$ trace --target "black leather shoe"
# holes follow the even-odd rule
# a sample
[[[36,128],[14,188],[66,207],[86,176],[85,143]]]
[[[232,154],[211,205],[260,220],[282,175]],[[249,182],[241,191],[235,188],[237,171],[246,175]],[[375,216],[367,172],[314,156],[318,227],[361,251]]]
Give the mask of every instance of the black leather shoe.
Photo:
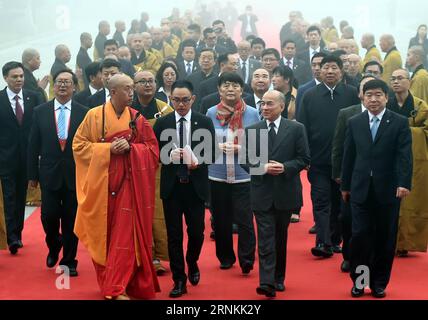
[[[312,256],[313,255],[317,257],[329,258],[333,256],[333,252],[331,248],[323,244],[318,244],[317,246],[311,249]]]
[[[16,255],[18,252],[19,247],[20,249],[19,242],[17,241],[15,242],[14,242],[9,246],[9,250],[11,254],[12,255]]]
[[[372,290],[372,296],[376,298],[384,298],[386,297],[386,293],[384,289],[382,288],[376,288]]]
[[[223,270],[227,270],[232,268],[234,263],[221,263],[220,265],[220,269]]]
[[[314,226],[310,228],[309,233],[310,234],[316,234],[317,233],[316,230],[316,225],[314,225]]]
[[[345,273],[349,273],[351,268],[350,263],[349,261],[345,260],[344,260],[341,265],[341,271]]]
[[[363,296],[364,294],[364,289],[360,289],[355,286],[351,289],[351,296],[354,298],[358,298]]]
[[[275,288],[271,287],[273,286],[265,285],[260,285],[256,290],[257,294],[260,295],[264,295],[269,298],[273,298],[276,297],[276,293]]]
[[[187,293],[187,289],[186,285],[184,281],[178,281],[176,282],[175,283],[173,289],[170,291],[169,296],[171,298],[178,298]]]
[[[241,268],[243,274],[246,275],[251,274],[249,273],[253,270],[253,266],[249,264],[245,264],[247,265],[243,265]]]
[[[275,286],[275,290],[278,292],[283,292],[285,291],[285,287],[283,283],[276,283]]]
[[[338,254],[342,253],[342,249],[340,245],[333,245],[332,247],[332,251],[337,254]]]
[[[200,272],[197,264],[196,264],[192,266],[189,266],[188,275],[189,282],[194,286],[197,286],[200,281]]]
[[[69,267],[69,276],[72,277],[77,277],[78,275],[78,273],[76,267]]]

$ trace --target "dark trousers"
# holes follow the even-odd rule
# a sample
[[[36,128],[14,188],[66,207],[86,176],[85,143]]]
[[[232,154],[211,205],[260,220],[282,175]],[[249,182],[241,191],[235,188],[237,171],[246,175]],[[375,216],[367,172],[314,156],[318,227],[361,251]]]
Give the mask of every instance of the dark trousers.
[[[371,185],[368,198],[364,203],[351,202],[352,212],[352,228],[351,251],[351,279],[355,282],[360,274],[356,274],[356,268],[359,266],[367,266],[370,271],[370,286],[372,289],[379,288],[385,289],[389,283],[395,252],[398,228],[399,212],[400,203],[398,199],[391,203],[387,204],[381,204],[376,198],[373,187]]]
[[[308,173],[309,182],[311,183],[311,197],[313,205],[313,211],[315,219],[317,235],[316,244],[324,244],[328,246],[333,245],[339,245],[341,242],[341,227],[339,222],[341,194],[340,187],[331,177],[331,172],[326,172],[315,170],[311,168]]]
[[[22,239],[22,232],[24,227],[25,213],[26,198],[28,182],[27,183],[26,171],[24,170],[19,171],[12,175],[2,176],[0,177],[2,186],[5,218],[7,237],[8,246]]]
[[[181,184],[178,180],[169,198],[163,200],[163,204],[168,238],[168,249],[170,261],[170,265],[174,281],[186,281],[187,277],[185,271],[185,266],[183,248],[183,213],[186,222],[188,239],[186,258],[187,266],[196,264],[199,259],[204,239],[205,217],[205,201],[198,197],[191,182],[187,184]]]
[[[260,280],[260,284],[274,286],[275,283],[282,283],[285,281],[287,254],[288,229],[293,211],[281,211],[273,208],[268,211],[262,212],[255,212],[258,234],[259,273]]]
[[[351,205],[349,202],[345,203],[342,199],[341,204],[341,209],[340,220],[342,228],[342,235],[343,239],[342,250],[343,259],[346,261],[350,261],[350,243],[352,235],[352,218]]]
[[[253,266],[255,259],[255,251],[256,243],[254,226],[250,200],[250,183],[230,184],[222,182],[211,181],[211,203],[215,229],[216,255],[221,263],[235,263],[236,259],[233,246],[233,229],[232,225],[235,221],[238,226],[238,258],[241,267],[246,266]]]
[[[74,233],[74,228],[78,202],[77,204],[76,192],[73,190],[69,190],[64,184],[61,189],[55,191],[44,188],[41,189],[42,204],[41,211],[41,220],[46,236],[46,243],[50,251],[57,252],[61,249],[61,243],[63,247],[63,257],[58,264],[76,268],[77,266],[77,262],[76,258],[78,245],[78,239]]]

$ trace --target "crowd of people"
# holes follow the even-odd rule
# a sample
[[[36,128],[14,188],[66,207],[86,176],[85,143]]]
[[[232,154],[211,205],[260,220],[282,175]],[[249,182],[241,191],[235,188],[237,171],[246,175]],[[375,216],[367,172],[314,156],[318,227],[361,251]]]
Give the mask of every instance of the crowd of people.
[[[308,24],[300,11],[293,11],[280,32],[281,51],[268,47],[257,31],[258,18],[248,5],[243,16],[229,8],[227,17],[217,19],[203,7],[195,17],[189,10],[182,16],[177,8],[157,26],[149,27],[150,16],[145,12],[132,23],[128,34],[125,21],[117,21],[112,39],[109,21],[101,21],[94,42],[90,33],[82,32],[74,72],[67,66],[72,56],[67,44],[59,44],[55,50],[55,61],[48,76],[36,80],[34,73],[40,66],[40,55],[36,48],[25,49],[21,62],[7,62],[1,70],[8,87],[0,92],[0,175],[2,191],[0,217],[0,249],[8,249],[13,256],[25,249],[22,238],[26,202],[41,202],[41,219],[48,249],[46,266],[52,268],[59,264],[68,276],[78,277],[77,247],[79,242],[85,246],[93,261],[103,298],[118,300],[153,298],[160,289],[157,277],[165,274],[168,260],[173,280],[170,298],[178,298],[187,293],[187,282],[196,287],[203,272],[198,265],[204,238],[206,209],[211,213],[211,237],[216,243],[216,256],[221,270],[227,270],[238,262],[244,276],[253,270],[258,246],[259,278],[258,294],[271,298],[285,290],[288,234],[289,223],[299,223],[303,203],[301,173],[306,170],[310,184],[314,225],[308,232],[316,235],[314,246],[309,251],[313,256],[327,259],[336,254],[344,255],[340,270],[351,274],[353,298],[363,296],[367,286],[374,297],[385,298],[395,256],[405,257],[411,252],[426,252],[428,241],[428,204],[424,199],[428,182],[428,118],[427,25],[421,25],[411,42],[404,62],[391,34],[380,36],[378,49],[373,33],[364,34],[359,44],[354,38],[354,29],[344,20],[336,30],[333,17],[326,17],[320,23]],[[237,21],[241,22],[241,41],[235,42],[231,35]],[[369,282],[358,281],[362,265],[370,270]],[[183,246],[183,215],[187,228],[187,246]],[[238,234],[238,251],[233,250],[234,233]],[[93,58],[87,53],[94,46]]]

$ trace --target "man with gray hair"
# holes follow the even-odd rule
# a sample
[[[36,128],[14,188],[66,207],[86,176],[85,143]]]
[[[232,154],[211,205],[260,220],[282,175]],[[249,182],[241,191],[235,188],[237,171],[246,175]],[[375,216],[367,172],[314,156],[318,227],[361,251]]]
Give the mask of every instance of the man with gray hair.
[[[92,63],[92,61],[90,57],[89,58],[88,50],[93,47],[93,42],[91,34],[85,32],[81,34],[80,38],[81,46],[76,59],[76,66],[77,74],[78,78],[82,78],[84,83],[85,88],[88,88],[89,84],[89,79],[87,79],[85,74],[85,70],[88,65]]]
[[[396,46],[394,37],[390,34],[383,34],[380,39],[380,46],[383,52],[387,53],[386,54],[383,64],[384,72],[382,76],[382,80],[387,83],[390,83],[390,79],[394,71],[398,69],[402,68],[403,64],[401,56]]]
[[[124,45],[125,45],[125,40],[122,33],[126,31],[126,25],[124,21],[116,21],[115,25],[116,31],[113,37],[113,39],[117,41],[120,47]]]
[[[409,49],[407,59],[407,64],[413,73],[411,79],[410,90],[413,95],[423,100],[428,103],[428,73],[423,64],[425,54],[422,46],[414,46]]]
[[[42,99],[45,103],[47,100],[47,98],[45,90],[49,82],[49,75],[44,76],[41,80],[37,80],[34,75],[33,72],[39,69],[41,64],[40,55],[38,51],[34,49],[30,48],[23,51],[22,57],[22,63],[24,67],[24,87],[22,88],[29,90],[40,93]]]

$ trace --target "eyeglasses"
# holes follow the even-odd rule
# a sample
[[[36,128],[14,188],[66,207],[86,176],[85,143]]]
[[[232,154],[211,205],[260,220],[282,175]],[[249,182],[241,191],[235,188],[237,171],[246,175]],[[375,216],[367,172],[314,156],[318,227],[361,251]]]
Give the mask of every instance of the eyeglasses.
[[[73,81],[69,80],[56,80],[55,83],[55,85],[60,86],[64,85],[65,86],[69,86],[73,84]]]
[[[391,83],[392,82],[406,80],[404,79],[408,80],[410,78],[400,76],[396,77],[394,77],[394,76],[390,78]]]
[[[181,99],[177,97],[173,97],[172,96],[171,101],[178,105],[182,103],[185,105],[187,105],[191,102],[192,98],[188,97],[181,98]]]
[[[156,82],[155,81],[151,79],[152,80],[147,80],[143,79],[139,81],[137,81],[135,82],[136,86],[138,84],[144,86],[148,85],[146,84],[150,85],[152,85]]]

